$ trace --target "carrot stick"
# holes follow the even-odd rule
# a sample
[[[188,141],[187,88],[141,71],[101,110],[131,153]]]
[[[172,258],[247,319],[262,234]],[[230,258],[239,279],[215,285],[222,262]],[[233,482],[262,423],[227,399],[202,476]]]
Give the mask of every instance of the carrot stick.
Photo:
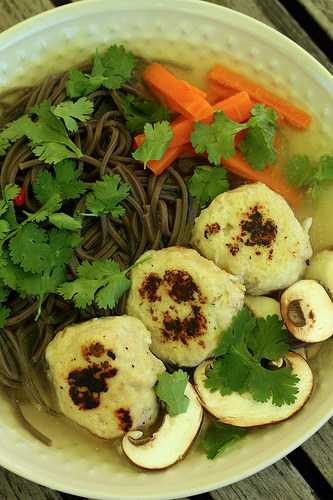
[[[207,85],[208,89],[207,100],[212,104],[216,103],[216,102],[229,97],[237,93],[236,91],[230,88],[226,87],[223,86],[214,81],[209,79]]]
[[[187,118],[194,120],[200,120],[212,114],[212,108],[205,98],[198,93],[198,89],[194,90],[192,86],[182,80],[180,80],[159,63],[152,63],[147,67],[143,73],[143,79],[153,90],[163,97],[172,110],[174,105],[175,109]]]
[[[240,92],[229,98],[219,102],[213,106],[213,110],[212,115],[202,121],[209,124],[212,120],[214,111],[223,111],[231,119],[237,122],[242,122],[247,120],[250,116],[253,103],[246,92]],[[173,138],[169,144],[169,148],[173,148],[190,142],[191,133],[192,133],[194,125],[193,121],[182,117],[178,117],[170,124],[173,132]],[[140,134],[134,137],[134,142],[137,147],[143,143],[145,138],[144,134]]]
[[[238,91],[244,90],[247,91],[251,98],[257,102],[261,102],[273,108],[287,120],[289,124],[297,128],[304,129],[308,127],[311,121],[311,116],[303,110],[271,92],[253,81],[237,73],[236,73],[221,65],[215,65],[208,75],[209,79],[231,89]]]
[[[239,151],[236,154],[228,160],[223,160],[222,164],[228,169],[239,176],[246,179],[257,182],[262,182],[275,191],[282,195],[289,203],[294,208],[298,206],[302,199],[302,195],[301,191],[290,185],[285,177],[281,168],[277,165],[268,167],[262,171],[254,170],[246,161]]]
[[[182,146],[182,150],[180,156],[180,157],[184,158],[182,157],[188,158],[197,157],[198,155],[194,149],[191,143],[189,143]]]
[[[160,160],[152,160],[148,161],[148,167],[156,176],[161,175],[165,169],[169,167],[176,159],[180,157],[183,151],[184,146],[180,146],[172,148],[169,147]]]

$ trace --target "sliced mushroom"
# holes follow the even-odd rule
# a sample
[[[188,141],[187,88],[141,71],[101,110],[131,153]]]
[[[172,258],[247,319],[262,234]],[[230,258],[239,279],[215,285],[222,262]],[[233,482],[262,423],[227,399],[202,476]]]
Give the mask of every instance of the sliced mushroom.
[[[297,353],[289,352],[286,358],[286,362],[291,368],[294,374],[299,378],[298,387],[298,391],[295,402],[289,406],[285,404],[279,407],[273,404],[271,400],[264,402],[255,401],[249,393],[239,394],[235,392],[229,395],[222,396],[219,392],[212,392],[205,386],[206,372],[212,361],[206,361],[197,367],[194,376],[195,387],[203,404],[207,411],[222,422],[228,424],[244,427],[248,427],[265,425],[282,421],[287,419],[297,412],[303,407],[310,395],[313,384],[313,378],[311,370],[306,361]]]
[[[197,435],[200,429],[203,417],[203,410],[197,395],[190,383],[188,383],[185,392],[190,401],[187,410],[183,413],[176,416],[165,415],[160,428],[148,439],[143,437],[142,431],[132,431],[126,434],[122,441],[122,447],[125,454],[134,464],[145,469],[155,470],[167,468],[182,459],[190,447]]]
[[[325,289],[333,301],[333,250],[323,250],[316,255],[311,259],[310,264],[307,269],[305,274],[305,278],[315,280],[319,282]]]
[[[294,337],[302,341],[310,343],[320,342],[329,338],[333,333],[333,305],[329,296],[323,287],[317,282],[313,280],[301,280],[284,291],[281,297],[281,314],[288,329]]]
[[[245,296],[245,305],[249,308],[253,315],[259,318],[265,318],[268,316],[276,315],[281,319],[280,306],[278,301],[270,297],[260,296]]]

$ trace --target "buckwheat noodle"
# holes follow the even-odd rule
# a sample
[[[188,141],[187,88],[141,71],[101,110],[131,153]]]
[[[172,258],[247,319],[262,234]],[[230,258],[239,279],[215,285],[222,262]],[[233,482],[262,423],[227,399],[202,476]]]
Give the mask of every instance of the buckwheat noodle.
[[[77,266],[84,260],[93,261],[97,259],[115,259],[123,269],[131,265],[147,249],[158,249],[172,245],[187,245],[192,225],[199,208],[188,196],[186,180],[197,163],[197,159],[181,159],[158,178],[133,159],[131,153],[132,137],[126,126],[120,103],[120,96],[117,91],[99,90],[88,96],[94,103],[95,112],[92,119],[82,125],[72,138],[84,154],[78,162],[82,180],[89,186],[105,174],[116,173],[130,186],[130,193],[123,205],[126,210],[124,217],[118,220],[108,216],[97,218],[84,217],[81,235],[81,246],[75,250],[75,254],[68,268],[68,279],[75,278]],[[49,295],[43,303],[42,312],[38,320],[34,320],[38,307],[37,301],[30,298],[23,299],[11,291],[8,304],[11,310],[11,316],[0,333],[0,385],[8,395],[23,426],[46,445],[50,445],[50,440],[36,429],[26,420],[21,405],[22,401],[31,401],[51,414],[55,414],[55,406],[46,384],[44,355],[46,347],[55,334],[68,325],[94,317],[124,313],[126,297],[122,298],[114,310],[102,310],[91,306],[83,311],[75,309],[73,304],[56,295]],[[36,105],[47,99],[54,105],[66,99],[65,85],[67,76],[63,75],[48,76],[39,86],[13,89],[0,95],[0,128],[8,122],[16,119]],[[34,156],[26,141],[22,138],[12,145],[4,158],[0,159],[0,181],[1,191],[10,182],[26,187],[27,196],[25,209],[34,212],[41,206],[34,196],[32,187],[39,170],[51,168]],[[69,214],[84,212],[85,200],[84,194],[80,199],[65,205],[64,210]],[[122,87],[122,92],[147,97],[147,92],[139,82]],[[16,209],[18,221],[23,213]]]

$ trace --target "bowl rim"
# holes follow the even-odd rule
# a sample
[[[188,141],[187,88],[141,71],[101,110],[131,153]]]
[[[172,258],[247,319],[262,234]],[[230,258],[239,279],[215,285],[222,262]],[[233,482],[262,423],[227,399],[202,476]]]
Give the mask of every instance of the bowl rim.
[[[203,15],[205,8],[216,18],[235,26],[242,24],[242,29],[260,39],[265,39],[269,36],[270,43],[284,54],[291,51],[299,57],[304,65],[304,71],[310,71],[313,79],[319,80],[333,93],[333,75],[307,51],[286,36],[264,23],[230,8],[199,0],[170,0],[166,3],[162,0],[156,0],[152,4],[151,0],[137,0],[135,7],[138,11],[146,8],[163,11],[167,8],[181,12],[186,12],[189,8],[198,15]],[[49,10],[22,21],[11,27],[0,34],[1,51],[13,43],[39,33],[50,27],[87,15],[91,11],[95,13],[99,10],[127,10],[133,8],[132,0],[113,0],[112,4],[105,0],[82,0],[78,3],[72,3]],[[321,428],[333,415],[333,409],[328,411],[298,439],[280,452],[256,465],[249,467],[242,473],[230,474],[228,480],[219,480],[207,486],[182,489],[178,489],[176,494],[172,493],[174,498],[180,498],[215,490],[242,480],[270,466],[284,457],[301,445]],[[68,483],[60,484],[58,479],[40,477],[37,468],[26,469],[23,464],[15,463],[15,456],[2,455],[0,447],[0,465],[14,473],[45,487],[75,495],[86,495],[85,491],[75,486],[71,487]],[[170,494],[157,495],[148,493],[143,496],[137,495],[121,496],[122,500],[170,500]],[[95,496],[89,492],[89,497],[101,500],[119,500],[119,494],[115,496],[107,494]]]

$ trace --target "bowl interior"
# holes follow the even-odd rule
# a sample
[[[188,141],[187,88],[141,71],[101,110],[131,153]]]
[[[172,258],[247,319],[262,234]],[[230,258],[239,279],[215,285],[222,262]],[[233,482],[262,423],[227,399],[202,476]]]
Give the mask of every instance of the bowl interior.
[[[132,0],[93,0],[50,11],[13,28],[0,36],[0,90],[16,84],[28,84],[36,82],[46,75],[79,63],[94,51],[96,47],[103,48],[118,41],[147,58],[175,61],[185,66],[181,71],[192,81],[203,84],[203,75],[212,64],[219,61],[228,62],[241,71],[256,78],[276,91],[306,106],[315,118],[308,142],[302,133],[295,134],[295,150],[316,146],[316,152],[328,152],[328,145],[333,143],[333,79],[323,67],[296,45],[273,30],[236,12],[209,4],[190,0],[171,0],[167,3],[158,1],[137,0],[134,10]],[[182,497],[228,484],[254,473],[282,457],[314,433],[332,415],[333,397],[329,381],[333,374],[333,343],[331,340],[311,364],[315,373],[316,386],[311,399],[303,410],[287,422],[254,431],[214,461],[208,461],[196,445],[184,461],[164,472],[148,473],[132,467],[121,455],[120,450],[95,439],[62,420],[46,417],[30,407],[24,410],[54,439],[54,447],[47,448],[32,439],[17,423],[5,398],[1,397],[0,432],[0,464],[23,476],[56,489],[91,498],[118,499],[123,498],[142,499]],[[327,245],[329,238],[326,225],[316,221],[314,234],[322,235],[318,247]],[[332,193],[326,192],[327,204]]]

